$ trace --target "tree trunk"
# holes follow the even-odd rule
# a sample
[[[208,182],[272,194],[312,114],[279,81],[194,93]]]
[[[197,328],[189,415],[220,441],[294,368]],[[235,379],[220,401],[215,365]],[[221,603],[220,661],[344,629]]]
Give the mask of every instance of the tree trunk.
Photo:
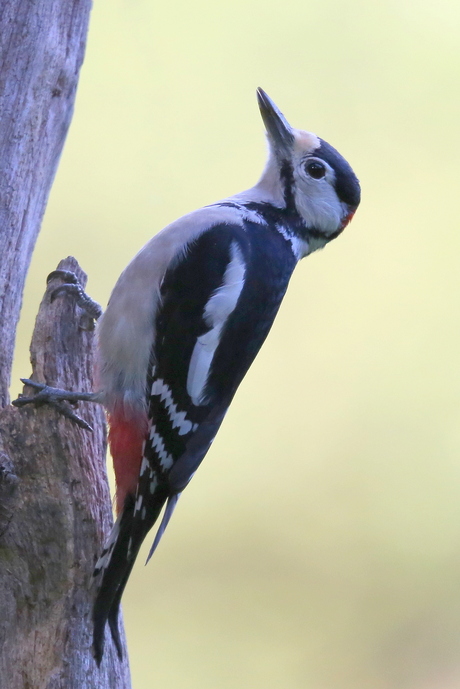
[[[83,60],[91,1],[86,0],[0,0],[0,343],[0,407],[7,404],[16,327],[19,316],[24,283],[49,193],[72,115],[79,72]]]
[[[2,649],[0,676],[8,689],[40,689],[96,687],[118,689],[130,687],[127,661],[120,663],[110,642],[106,646],[106,657],[99,671],[91,654],[91,610],[94,593],[91,583],[95,560],[111,524],[110,498],[104,469],[105,455],[105,425],[103,410],[95,403],[83,403],[79,415],[94,428],[92,433],[79,427],[50,407],[6,407],[0,415],[0,432],[3,460],[0,469],[0,499],[3,505],[3,521],[0,545],[0,604],[2,612],[0,620],[0,645]],[[50,294],[60,282],[54,279],[49,285],[38,312],[31,348],[32,379],[70,390],[91,390],[94,331],[88,329],[88,318],[69,296],[63,295],[51,303]],[[68,258],[58,267],[76,272],[84,287],[87,278],[74,259]]]
[[[25,278],[55,171],[72,115],[79,70],[83,58],[90,7],[90,0],[0,0],[0,342],[0,500],[0,687],[7,689],[129,689],[128,661],[119,662],[109,642],[100,671],[92,658],[90,612],[92,603],[91,572],[112,518],[104,465],[105,445],[105,426],[103,411],[94,404],[83,405],[79,413],[94,429],[93,433],[81,429],[50,407],[16,409],[8,405],[8,389],[15,336]],[[89,323],[70,297],[63,295],[50,303],[50,292],[58,283],[52,281],[42,301],[31,346],[33,379],[73,390],[92,390],[93,331],[84,329]],[[72,258],[60,263],[60,267],[76,271],[85,284],[86,277]]]

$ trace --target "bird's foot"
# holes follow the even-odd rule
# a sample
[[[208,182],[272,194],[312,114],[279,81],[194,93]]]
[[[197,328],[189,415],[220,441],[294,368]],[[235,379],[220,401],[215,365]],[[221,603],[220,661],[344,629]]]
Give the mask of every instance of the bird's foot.
[[[83,419],[76,414],[65,402],[75,405],[79,401],[89,401],[98,402],[96,393],[82,392],[72,392],[53,387],[28,379],[20,379],[24,384],[31,387],[38,392],[31,396],[20,395],[12,404],[17,407],[22,407],[28,404],[33,404],[39,406],[44,404],[48,404],[58,410],[61,414],[75,423],[80,427],[87,430],[92,431],[92,427]]]
[[[52,303],[59,295],[64,293],[72,295],[75,299],[79,307],[83,309],[89,318],[91,319],[93,324],[102,314],[102,307],[96,302],[85,292],[76,275],[72,271],[62,270],[54,270],[47,276],[47,283],[57,278],[63,280],[64,283],[52,291],[50,299]]]

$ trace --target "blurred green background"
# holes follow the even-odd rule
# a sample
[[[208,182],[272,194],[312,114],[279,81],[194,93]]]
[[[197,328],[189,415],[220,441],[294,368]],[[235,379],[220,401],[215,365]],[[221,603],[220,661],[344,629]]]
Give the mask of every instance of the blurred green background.
[[[64,255],[74,254],[89,274],[89,292],[104,305],[120,270],[151,235],[181,214],[255,184],[265,160],[264,134],[255,98],[256,86],[266,89],[294,126],[314,131],[338,148],[354,167],[364,189],[362,206],[343,236],[299,265],[272,332],[242,386],[209,455],[184,494],[161,547],[146,569],[141,556],[123,599],[134,689],[259,689],[457,689],[460,685],[460,416],[459,134],[460,5],[452,0],[385,0],[380,3],[338,0],[156,2],[152,0],[96,0],[74,118],[29,275],[20,327],[12,393],[19,393],[18,377],[29,372],[27,347],[46,275]]]

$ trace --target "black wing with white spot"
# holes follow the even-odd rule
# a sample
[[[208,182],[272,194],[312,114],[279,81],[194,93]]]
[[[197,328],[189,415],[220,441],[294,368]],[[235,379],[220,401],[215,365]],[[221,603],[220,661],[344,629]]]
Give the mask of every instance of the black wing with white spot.
[[[212,228],[198,237],[177,263],[168,270],[161,285],[161,304],[156,321],[156,337],[148,386],[151,429],[145,450],[146,459],[160,482],[166,481],[172,493],[180,492],[190,479],[209,447],[237,388],[270,329],[296,262],[290,246],[278,232],[262,224],[246,223],[240,225],[224,225]]]
[[[136,495],[126,504],[113,542],[98,564],[104,576],[94,610],[96,658],[102,657],[104,625],[108,620],[116,646],[120,650],[117,619],[121,595],[142,542],[166,503],[164,515],[150,553],[155,549],[167,525],[181,492],[190,480],[212,443],[234,394],[270,329],[296,262],[290,243],[275,229],[266,224],[246,221],[240,225],[219,225],[202,233],[167,271],[161,284],[159,305],[155,323],[155,339],[146,390],[149,412],[149,432],[145,444]]]

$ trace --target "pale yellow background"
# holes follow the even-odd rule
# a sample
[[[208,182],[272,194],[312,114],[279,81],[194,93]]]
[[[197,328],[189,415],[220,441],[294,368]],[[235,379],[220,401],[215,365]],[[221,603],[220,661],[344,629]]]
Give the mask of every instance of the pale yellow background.
[[[454,0],[316,0],[159,2],[155,0],[96,0],[75,115],[27,283],[12,393],[19,392],[18,376],[28,374],[27,347],[33,318],[48,273],[64,255],[74,254],[89,273],[89,292],[104,305],[120,270],[150,236],[181,214],[254,184],[266,159],[263,129],[254,95],[257,85],[267,90],[295,126],[310,129],[337,147],[349,160],[362,182],[363,202],[352,224],[338,240],[299,265],[271,335],[238,393],[213,448],[183,496],[162,545],[147,569],[140,557],[123,601],[135,689],[453,689],[460,687],[460,277],[459,142],[460,4]]]

